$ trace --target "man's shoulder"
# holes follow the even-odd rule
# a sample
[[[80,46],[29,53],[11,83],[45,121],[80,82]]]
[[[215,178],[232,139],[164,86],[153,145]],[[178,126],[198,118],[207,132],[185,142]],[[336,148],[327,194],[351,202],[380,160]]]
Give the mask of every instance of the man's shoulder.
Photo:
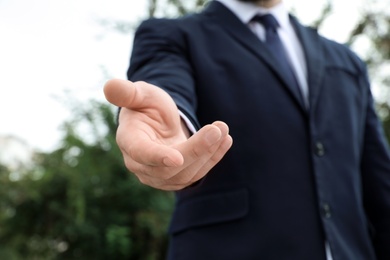
[[[328,63],[334,64],[342,66],[347,66],[355,71],[356,69],[360,71],[364,66],[364,63],[358,55],[351,48],[347,43],[343,43],[326,37],[321,35],[319,35],[320,42],[324,51],[324,54]]]
[[[139,27],[145,27],[143,26],[150,27],[180,27],[193,26],[197,24],[201,24],[205,17],[203,13],[190,13],[185,15],[176,17],[154,17],[148,18],[144,20],[141,22]]]
[[[323,35],[323,34],[319,33],[318,28],[310,26],[304,25],[294,16],[290,14],[290,18],[293,24],[299,32],[306,35],[311,35],[308,37],[312,40],[315,39],[314,42],[318,42],[321,48],[325,51],[327,55],[330,55],[330,57],[349,57],[354,59],[358,58],[357,56],[346,43],[339,42]],[[305,46],[309,48],[313,46]]]
[[[137,39],[142,38],[153,39],[163,39],[165,40],[184,44],[185,42],[194,41],[200,37],[207,34],[205,33],[206,29],[210,24],[207,20],[207,16],[202,13],[192,13],[180,17],[170,18],[162,17],[164,18],[150,18],[145,20],[141,22],[137,29],[135,33],[135,38]]]

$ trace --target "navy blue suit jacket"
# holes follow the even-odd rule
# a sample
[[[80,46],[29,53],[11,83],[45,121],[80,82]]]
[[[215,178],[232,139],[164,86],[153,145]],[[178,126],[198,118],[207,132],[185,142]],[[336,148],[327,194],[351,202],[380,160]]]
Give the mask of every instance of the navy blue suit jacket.
[[[234,141],[233,146],[223,160],[203,179],[196,184],[178,192],[175,210],[170,229],[171,241],[168,258],[189,260],[210,259],[325,260],[324,241],[328,241],[335,260],[353,260],[390,259],[390,155],[380,124],[376,115],[364,64],[346,47],[319,36],[316,30],[304,27],[291,17],[292,22],[304,48],[308,69],[309,98],[310,108],[306,109],[278,70],[278,66],[263,44],[238,18],[219,2],[211,2],[202,12],[177,19],[154,19],[143,22],[136,32],[128,78],[134,81],[143,80],[165,89],[174,99],[177,105],[198,128],[219,119],[227,123]]]

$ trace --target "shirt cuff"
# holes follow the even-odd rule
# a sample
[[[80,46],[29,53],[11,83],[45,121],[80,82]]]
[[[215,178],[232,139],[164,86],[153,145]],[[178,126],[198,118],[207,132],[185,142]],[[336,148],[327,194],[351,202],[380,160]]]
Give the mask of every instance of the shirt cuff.
[[[179,110],[178,111],[180,116],[182,120],[184,120],[185,123],[191,133],[192,134],[196,133],[196,130],[194,126],[185,114]]]

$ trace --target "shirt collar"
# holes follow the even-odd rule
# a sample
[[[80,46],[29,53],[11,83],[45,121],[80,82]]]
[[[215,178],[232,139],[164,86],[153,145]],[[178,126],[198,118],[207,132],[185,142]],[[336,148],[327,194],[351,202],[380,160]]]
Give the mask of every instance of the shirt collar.
[[[256,14],[263,15],[268,13],[273,15],[277,20],[282,28],[286,28],[289,24],[289,14],[287,9],[282,0],[278,5],[277,5],[269,9],[258,6],[252,3],[242,2],[235,0],[215,0],[222,3],[238,17],[244,24],[248,24],[251,20]]]

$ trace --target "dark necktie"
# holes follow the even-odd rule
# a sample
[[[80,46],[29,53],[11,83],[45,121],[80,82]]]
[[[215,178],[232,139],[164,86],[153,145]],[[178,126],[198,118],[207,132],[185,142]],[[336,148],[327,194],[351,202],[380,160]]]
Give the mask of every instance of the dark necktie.
[[[277,32],[277,28],[280,26],[278,22],[273,15],[269,14],[264,15],[256,15],[252,20],[260,23],[264,26],[265,32],[265,43],[268,48],[277,61],[279,66],[279,70],[283,73],[289,84],[292,88],[292,90],[298,94],[300,100],[304,105],[302,94],[297,80],[294,73],[293,69],[290,64],[288,57],[282,42]]]

